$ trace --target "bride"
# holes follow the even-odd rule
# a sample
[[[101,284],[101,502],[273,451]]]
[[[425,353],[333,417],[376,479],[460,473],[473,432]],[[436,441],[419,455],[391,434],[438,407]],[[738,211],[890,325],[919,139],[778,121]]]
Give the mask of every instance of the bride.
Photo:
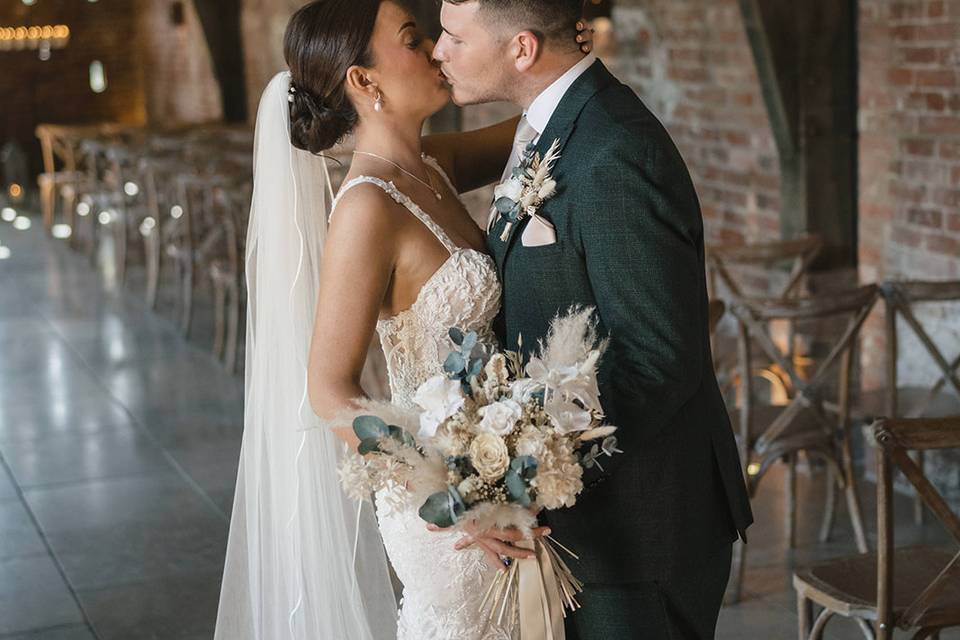
[[[359,640],[404,639],[513,640],[519,634],[511,625],[490,624],[478,613],[486,582],[503,564],[499,553],[518,554],[521,550],[486,539],[482,544],[456,540],[454,534],[428,530],[415,511],[396,508],[378,496],[375,510],[350,503],[339,489],[336,466],[346,447],[359,444],[348,426],[328,430],[320,426],[362,397],[366,353],[376,331],[386,358],[392,402],[409,407],[416,387],[441,370],[448,348],[447,329],[455,326],[491,337],[501,291],[493,261],[484,252],[484,234],[470,218],[457,194],[496,181],[510,153],[518,118],[479,131],[421,138],[422,123],[450,101],[448,85],[431,57],[433,45],[397,0],[318,0],[301,8],[288,23],[284,45],[289,71],[277,75],[264,92],[257,118],[254,191],[247,242],[248,324],[244,435],[215,637],[219,640]],[[355,156],[338,195],[334,199],[322,154],[352,132],[355,137]],[[403,586],[399,617],[390,567]]]

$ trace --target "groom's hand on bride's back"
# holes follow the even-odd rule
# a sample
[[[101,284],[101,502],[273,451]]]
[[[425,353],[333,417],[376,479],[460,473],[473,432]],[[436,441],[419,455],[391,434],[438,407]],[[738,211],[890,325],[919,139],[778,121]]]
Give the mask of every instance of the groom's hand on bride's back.
[[[493,568],[500,570],[506,570],[510,562],[504,559],[525,559],[535,557],[534,551],[515,546],[515,544],[525,538],[519,529],[511,528],[492,528],[482,531],[474,531],[467,525],[468,534],[459,540],[454,546],[455,550],[464,550],[474,545],[478,546],[484,553],[488,564]],[[532,528],[532,538],[538,538],[550,535],[550,529],[546,527]],[[427,525],[428,530],[436,532],[443,530],[435,525]]]

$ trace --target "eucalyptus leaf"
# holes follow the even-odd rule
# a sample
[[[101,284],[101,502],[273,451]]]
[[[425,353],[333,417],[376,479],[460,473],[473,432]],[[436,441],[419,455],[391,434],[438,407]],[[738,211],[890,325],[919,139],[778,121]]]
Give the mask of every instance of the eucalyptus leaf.
[[[353,429],[356,436],[361,440],[372,438],[376,438],[385,437],[390,435],[390,430],[384,421],[378,417],[370,415],[363,415],[355,418],[353,422]]]
[[[455,345],[460,346],[464,339],[464,333],[460,329],[456,327],[449,328],[448,334],[451,339]]]
[[[465,360],[462,354],[458,352],[451,352],[444,363],[444,369],[448,374],[457,375],[464,371],[466,364]]]
[[[525,507],[529,505],[531,502],[526,483],[516,470],[512,469],[505,474],[505,484],[509,495],[512,501]]]
[[[504,214],[508,212],[513,209],[516,203],[508,197],[502,197],[497,199],[494,205],[499,213]]]
[[[456,521],[451,502],[449,491],[443,491],[432,494],[419,509],[418,513],[423,520],[442,528],[450,528]]]
[[[478,342],[478,335],[474,330],[465,335],[461,345],[461,350],[465,357],[466,356],[471,353]]]
[[[389,428],[389,433],[392,438],[404,446],[413,447],[416,445],[414,437],[402,428],[391,425]]]
[[[365,455],[376,452],[380,452],[379,438],[369,438],[361,440],[361,441],[358,447],[358,453],[361,455]]]
[[[483,369],[484,363],[482,359],[475,359],[470,362],[470,365],[468,371],[468,376],[472,377],[480,374]]]
[[[536,477],[538,469],[538,461],[532,456],[526,456],[520,456],[512,460],[510,466],[511,470],[515,471],[522,478],[529,481]]]

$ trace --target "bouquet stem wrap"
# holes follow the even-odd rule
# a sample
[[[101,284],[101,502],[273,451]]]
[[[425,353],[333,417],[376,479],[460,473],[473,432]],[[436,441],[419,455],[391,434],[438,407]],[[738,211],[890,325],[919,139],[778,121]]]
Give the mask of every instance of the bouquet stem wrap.
[[[517,560],[508,571],[498,573],[492,582],[481,605],[488,613],[490,622],[503,623],[505,618],[519,618],[521,640],[565,640],[564,620],[567,609],[573,611],[580,607],[574,596],[582,591],[582,583],[575,577],[554,547],[558,546],[575,558],[574,554],[551,538],[519,541],[515,546],[535,551],[535,557]]]

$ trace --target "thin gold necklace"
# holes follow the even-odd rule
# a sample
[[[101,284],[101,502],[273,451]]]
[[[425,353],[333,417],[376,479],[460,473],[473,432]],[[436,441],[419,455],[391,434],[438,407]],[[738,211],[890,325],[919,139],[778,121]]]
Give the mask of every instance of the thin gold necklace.
[[[407,175],[416,180],[431,190],[434,194],[437,200],[442,200],[442,194],[433,184],[433,179],[431,173],[427,170],[427,176],[430,182],[425,181],[409,171],[405,169],[400,165],[393,161],[379,155],[370,152],[360,151],[353,151],[354,154],[364,155],[378,159],[388,163],[392,165]]]

